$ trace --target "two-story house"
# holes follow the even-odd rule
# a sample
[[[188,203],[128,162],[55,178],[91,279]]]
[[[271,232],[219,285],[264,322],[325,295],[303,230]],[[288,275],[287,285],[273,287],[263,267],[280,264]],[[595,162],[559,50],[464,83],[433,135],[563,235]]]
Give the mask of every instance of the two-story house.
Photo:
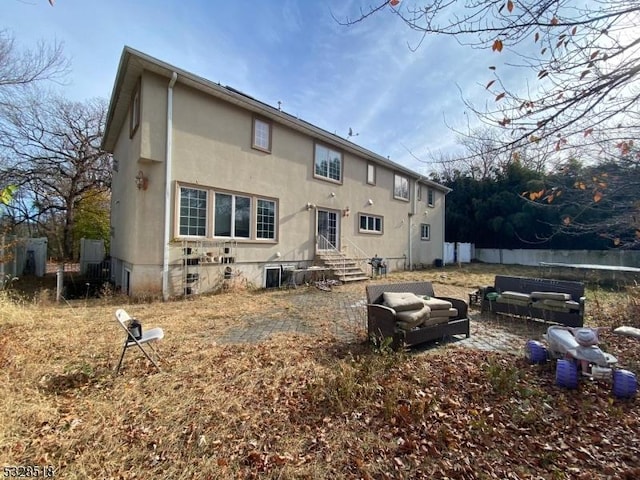
[[[377,255],[387,259],[389,270],[409,268],[416,264],[429,264],[443,257],[445,196],[449,189],[381,156],[238,91],[207,80],[125,46],[120,62],[108,112],[103,148],[113,154],[111,233],[112,280],[129,294],[162,293],[164,298],[210,290],[227,277],[241,277],[259,288],[279,285],[284,270],[304,268],[320,261],[320,254],[331,252],[360,260]],[[343,279],[349,279],[349,272],[342,271]],[[360,279],[363,272],[350,276]]]

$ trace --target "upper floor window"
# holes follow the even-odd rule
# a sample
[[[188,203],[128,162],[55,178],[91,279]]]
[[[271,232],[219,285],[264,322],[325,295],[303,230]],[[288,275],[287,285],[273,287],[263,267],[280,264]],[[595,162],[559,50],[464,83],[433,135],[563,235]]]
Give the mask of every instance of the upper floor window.
[[[376,183],[376,167],[374,164],[370,163],[368,164],[367,165],[367,183],[371,185],[375,185]]]
[[[252,146],[253,148],[264,151],[270,153],[271,151],[271,137],[272,139],[271,130],[271,123],[265,120],[257,118],[253,118]]]
[[[421,240],[430,240],[430,224],[422,224],[420,225],[421,231]]]
[[[431,207],[435,206],[434,205],[435,192],[434,191],[432,188],[428,188],[427,193],[427,205]]]
[[[409,201],[409,181],[407,177],[395,173],[394,178],[394,198]]]
[[[362,233],[382,233],[383,223],[383,218],[379,216],[360,214],[359,219],[359,231]]]
[[[206,236],[207,203],[207,191],[199,189],[182,187],[180,191],[179,235],[184,236]]]
[[[314,169],[314,176],[337,182],[342,182],[342,153],[320,144],[315,144]]]
[[[131,139],[139,127],[140,119],[140,102],[141,104],[140,97],[141,83],[140,78],[137,83],[133,93],[131,102],[130,123],[130,137]]]

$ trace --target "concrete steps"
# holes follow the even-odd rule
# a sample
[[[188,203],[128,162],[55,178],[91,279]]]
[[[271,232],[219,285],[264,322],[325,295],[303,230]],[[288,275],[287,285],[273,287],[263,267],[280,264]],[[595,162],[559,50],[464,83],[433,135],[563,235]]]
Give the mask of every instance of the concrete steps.
[[[355,260],[335,251],[321,251],[316,254],[316,259],[326,267],[330,269],[331,273],[339,280],[344,283],[368,280],[371,278],[366,274],[359,265],[359,261]]]

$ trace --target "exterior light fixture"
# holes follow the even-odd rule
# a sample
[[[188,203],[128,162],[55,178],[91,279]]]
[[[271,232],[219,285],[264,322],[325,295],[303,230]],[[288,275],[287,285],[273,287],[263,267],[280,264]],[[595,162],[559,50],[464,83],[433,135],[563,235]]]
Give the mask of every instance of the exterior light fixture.
[[[148,177],[144,176],[143,170],[139,170],[135,178],[135,182],[138,189],[141,190],[147,190],[148,186]]]

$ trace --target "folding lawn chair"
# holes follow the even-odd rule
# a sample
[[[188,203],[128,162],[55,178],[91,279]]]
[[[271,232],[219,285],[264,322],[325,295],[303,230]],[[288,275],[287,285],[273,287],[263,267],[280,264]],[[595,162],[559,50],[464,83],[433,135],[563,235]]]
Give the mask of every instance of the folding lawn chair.
[[[145,349],[142,345],[147,344],[154,354],[154,356],[159,357],[151,342],[161,340],[164,336],[163,329],[158,327],[142,331],[141,338],[135,338],[128,325],[132,318],[124,309],[119,309],[115,311],[115,316],[122,328],[126,331],[127,335],[124,342],[123,348],[116,371],[116,375],[118,374],[126,351],[128,348],[136,346],[140,348],[143,353],[153,364],[160,372],[160,368],[156,362]]]

